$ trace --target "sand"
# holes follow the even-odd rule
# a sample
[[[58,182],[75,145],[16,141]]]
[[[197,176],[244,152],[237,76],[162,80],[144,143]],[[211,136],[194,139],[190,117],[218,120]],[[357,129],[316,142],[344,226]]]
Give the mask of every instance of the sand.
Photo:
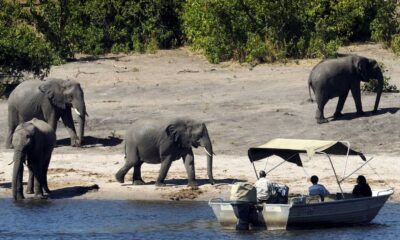
[[[354,102],[350,94],[345,104],[343,119],[320,125],[314,119],[316,104],[308,102],[307,78],[312,68],[320,59],[290,61],[285,64],[265,64],[254,66],[229,62],[218,64],[210,64],[202,56],[194,55],[186,48],[172,50],[161,50],[154,54],[110,55],[93,58],[81,55],[77,61],[53,67],[49,77],[78,80],[83,87],[89,116],[85,132],[85,146],[78,148],[70,147],[67,133],[61,122],[57,131],[58,145],[53,154],[48,176],[50,187],[53,191],[52,198],[136,200],[196,200],[205,201],[217,197],[228,197],[231,184],[237,181],[255,182],[254,170],[247,157],[248,147],[257,146],[277,137],[337,140],[347,140],[352,143],[352,147],[375,159],[371,163],[373,170],[367,165],[358,173],[365,174],[372,188],[398,187],[400,183],[397,157],[400,151],[400,141],[398,93],[383,93],[377,116],[370,114],[375,100],[375,94],[364,93],[362,98],[365,117],[356,117]],[[187,176],[181,160],[174,162],[168,174],[165,187],[154,187],[160,165],[143,164],[142,175],[147,184],[143,186],[134,186],[131,181],[132,173],[128,173],[124,184],[116,183],[114,175],[124,162],[123,141],[125,131],[130,124],[140,118],[166,118],[187,117],[206,122],[216,155],[214,159],[214,177],[218,182],[212,186],[207,181],[205,153],[195,148],[196,175],[199,183],[199,189],[187,188]],[[318,157],[312,162],[306,162],[306,171],[287,162],[267,176],[273,181],[288,184],[291,193],[306,194],[309,183],[306,177],[316,173],[331,192],[339,191],[328,161]],[[391,77],[391,83],[400,86],[400,59],[377,44],[354,45],[340,50],[344,53],[354,53],[373,58],[384,63],[388,70],[386,74]],[[11,190],[12,152],[0,146],[0,197],[11,197]],[[3,144],[7,126],[7,100],[0,100],[0,124],[1,128],[0,141]],[[333,99],[327,103],[325,113],[327,117],[332,116],[338,99]],[[357,174],[349,178],[343,185],[345,191],[351,191]],[[334,161],[341,177],[345,160],[341,158]],[[351,158],[349,170],[357,168],[362,162],[356,158]],[[280,159],[274,158],[267,163],[268,170]],[[396,192],[391,200],[400,202],[400,195]],[[263,170],[265,163],[259,162],[256,167]]]

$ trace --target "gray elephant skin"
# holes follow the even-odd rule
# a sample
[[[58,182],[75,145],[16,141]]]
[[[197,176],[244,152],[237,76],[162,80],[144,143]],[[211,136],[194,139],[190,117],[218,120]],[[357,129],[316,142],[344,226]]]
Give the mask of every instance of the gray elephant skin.
[[[342,116],[341,112],[349,92],[351,92],[354,99],[357,112],[358,115],[365,115],[362,108],[360,82],[367,82],[371,79],[376,79],[378,82],[378,88],[373,113],[376,113],[378,108],[383,87],[383,75],[381,70],[377,61],[360,56],[354,55],[345,55],[345,56],[334,59],[325,60],[316,65],[312,70],[309,77],[308,82],[310,98],[312,101],[310,88],[313,90],[318,107],[316,111],[316,118],[318,123],[324,123],[328,121],[324,116],[324,107],[330,98],[340,97],[334,114],[334,118],[338,118]]]
[[[12,148],[12,136],[14,131],[18,124],[29,121],[34,118],[40,119],[45,121],[56,131],[58,119],[61,118],[69,133],[72,146],[81,146],[84,134],[85,119],[87,115],[83,91],[79,83],[71,80],[50,79],[45,81],[33,80],[26,81],[17,86],[10,95],[8,101],[8,134],[6,140],[6,148]],[[71,111],[73,107],[78,115],[79,130],[78,128],[79,137],[77,136]]]
[[[126,134],[125,141],[125,147],[126,161],[124,165],[116,174],[116,178],[118,182],[123,183],[126,174],[133,166],[133,184],[138,185],[144,184],[141,174],[141,165],[144,163],[157,164],[162,163],[156,183],[157,187],[165,185],[164,181],[167,175],[169,169],[173,161],[182,158],[188,177],[188,186],[196,186],[194,157],[192,147],[196,147],[203,146],[207,154],[207,165],[208,177],[211,184],[214,184],[213,174],[212,173],[213,153],[212,144],[205,124],[189,119],[174,119],[176,120],[166,121],[138,120],[130,127]]]
[[[13,135],[14,156],[13,161],[14,162],[12,180],[12,192],[14,200],[19,200],[24,199],[23,190],[23,173],[25,160],[29,171],[29,177],[27,189],[27,193],[35,193],[35,197],[44,198],[43,189],[48,193],[50,192],[47,182],[47,173],[53,149],[55,145],[56,137],[55,133],[49,124],[41,120],[34,118],[31,121],[18,125]]]

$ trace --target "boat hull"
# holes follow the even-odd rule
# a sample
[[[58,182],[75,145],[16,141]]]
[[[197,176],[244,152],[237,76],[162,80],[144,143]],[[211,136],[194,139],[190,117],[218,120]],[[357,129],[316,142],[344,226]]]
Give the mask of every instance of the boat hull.
[[[258,218],[260,225],[269,230],[299,228],[312,228],[320,226],[337,226],[363,224],[368,223],[374,219],[391,194],[388,194],[372,197],[337,200],[329,202],[324,202],[308,204],[265,204],[259,205]],[[211,200],[209,204],[221,225],[229,227],[235,227],[237,220],[232,207],[231,202],[220,200]]]

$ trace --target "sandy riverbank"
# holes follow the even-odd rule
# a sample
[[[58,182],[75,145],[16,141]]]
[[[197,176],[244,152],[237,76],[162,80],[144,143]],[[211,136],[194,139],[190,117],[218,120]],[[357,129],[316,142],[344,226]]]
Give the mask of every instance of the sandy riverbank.
[[[67,132],[60,121],[57,131],[57,144],[49,171],[49,186],[56,191],[58,198],[66,198],[154,200],[186,199],[207,200],[212,197],[228,196],[230,184],[237,180],[255,181],[255,174],[246,156],[248,147],[261,145],[270,139],[279,137],[336,140],[349,140],[354,148],[376,158],[372,163],[383,180],[393,187],[399,188],[400,178],[397,157],[400,153],[399,100],[400,94],[383,93],[377,116],[370,114],[375,100],[375,94],[362,94],[363,109],[368,113],[365,117],[356,117],[354,102],[350,93],[345,104],[343,119],[320,125],[316,124],[314,117],[316,104],[308,102],[307,78],[312,68],[320,59],[294,61],[284,64],[265,64],[254,67],[227,62],[215,65],[209,63],[202,57],[194,55],[185,49],[160,51],[155,54],[109,55],[95,59],[82,57],[78,61],[52,67],[50,77],[78,80],[84,89],[87,109],[89,116],[85,131],[85,145],[81,148],[70,148]],[[115,182],[113,175],[123,163],[123,140],[125,131],[134,120],[141,118],[171,118],[176,116],[186,116],[206,122],[216,155],[214,163],[214,174],[217,184],[212,186],[207,183],[205,157],[202,151],[196,149],[196,173],[200,183],[199,190],[189,191],[186,187],[186,174],[181,161],[176,161],[172,166],[167,178],[168,187],[159,188],[153,185],[133,186],[128,179],[124,185]],[[346,47],[340,52],[350,52],[373,58],[384,63],[388,70],[385,74],[391,77],[391,83],[400,86],[400,59],[378,45],[363,45]],[[11,166],[6,165],[12,160],[12,152],[2,148],[7,127],[7,100],[0,100],[0,195],[10,197]],[[292,193],[305,193],[308,185],[303,170],[286,163],[270,176],[271,180],[288,184]],[[334,179],[330,175],[328,162],[315,163],[322,164],[308,174],[319,174],[322,183],[334,192],[338,190]],[[142,174],[147,183],[155,180],[160,166],[143,164]],[[382,187],[383,183],[371,172],[365,172],[372,187]],[[327,118],[333,114],[337,100],[330,100],[325,109]],[[351,191],[354,182],[345,183],[345,189]],[[94,183],[101,188],[97,191],[89,191]],[[391,200],[400,201],[397,192]],[[343,167],[343,162],[338,162],[339,168]]]

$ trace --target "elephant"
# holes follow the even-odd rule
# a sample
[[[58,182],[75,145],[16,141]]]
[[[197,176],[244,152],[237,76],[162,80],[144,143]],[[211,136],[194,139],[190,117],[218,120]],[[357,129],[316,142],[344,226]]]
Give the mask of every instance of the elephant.
[[[354,99],[357,112],[358,115],[364,115],[362,107],[361,98],[360,81],[367,82],[371,79],[376,79],[378,83],[377,92],[373,113],[375,114],[377,111],[384,83],[382,72],[376,60],[356,55],[345,55],[337,58],[324,60],[317,64],[311,71],[308,81],[309,92],[311,101],[312,101],[310,87],[313,91],[318,105],[315,118],[319,124],[329,122],[324,116],[324,107],[329,100],[335,97],[339,97],[338,103],[334,114],[334,118],[338,118],[342,116],[341,112],[349,92],[351,92]]]
[[[133,185],[140,185],[144,184],[141,174],[141,165],[145,163],[155,164],[162,163],[156,183],[157,186],[165,186],[164,180],[173,161],[182,158],[188,177],[188,186],[197,186],[195,175],[194,157],[192,147],[202,146],[207,154],[207,171],[210,184],[214,184],[213,174],[212,173],[213,153],[212,144],[205,124],[191,119],[178,118],[170,120],[137,120],[127,131],[125,139],[125,156],[126,160],[124,165],[115,175],[117,181],[123,184],[126,173],[133,167]]]
[[[12,192],[14,200],[19,200],[24,199],[23,190],[23,171],[24,169],[23,164],[27,161],[27,166],[29,170],[29,177],[27,189],[27,193],[35,193],[35,197],[40,198],[44,198],[43,189],[48,193],[50,193],[47,182],[47,173],[52,153],[55,146],[56,137],[55,132],[49,124],[41,120],[35,118],[30,121],[18,125],[13,135],[12,143],[14,147],[14,152],[13,163],[14,161],[12,180]]]
[[[56,131],[58,119],[61,118],[69,133],[72,146],[81,146],[84,134],[85,119],[87,115],[84,97],[84,93],[79,83],[72,80],[49,79],[45,81],[33,80],[26,81],[17,86],[10,95],[8,101],[8,134],[6,140],[6,148],[12,148],[12,139],[13,133],[18,124],[37,118],[46,121]],[[78,118],[79,126],[79,137],[77,136],[71,111],[72,107],[80,118]]]

